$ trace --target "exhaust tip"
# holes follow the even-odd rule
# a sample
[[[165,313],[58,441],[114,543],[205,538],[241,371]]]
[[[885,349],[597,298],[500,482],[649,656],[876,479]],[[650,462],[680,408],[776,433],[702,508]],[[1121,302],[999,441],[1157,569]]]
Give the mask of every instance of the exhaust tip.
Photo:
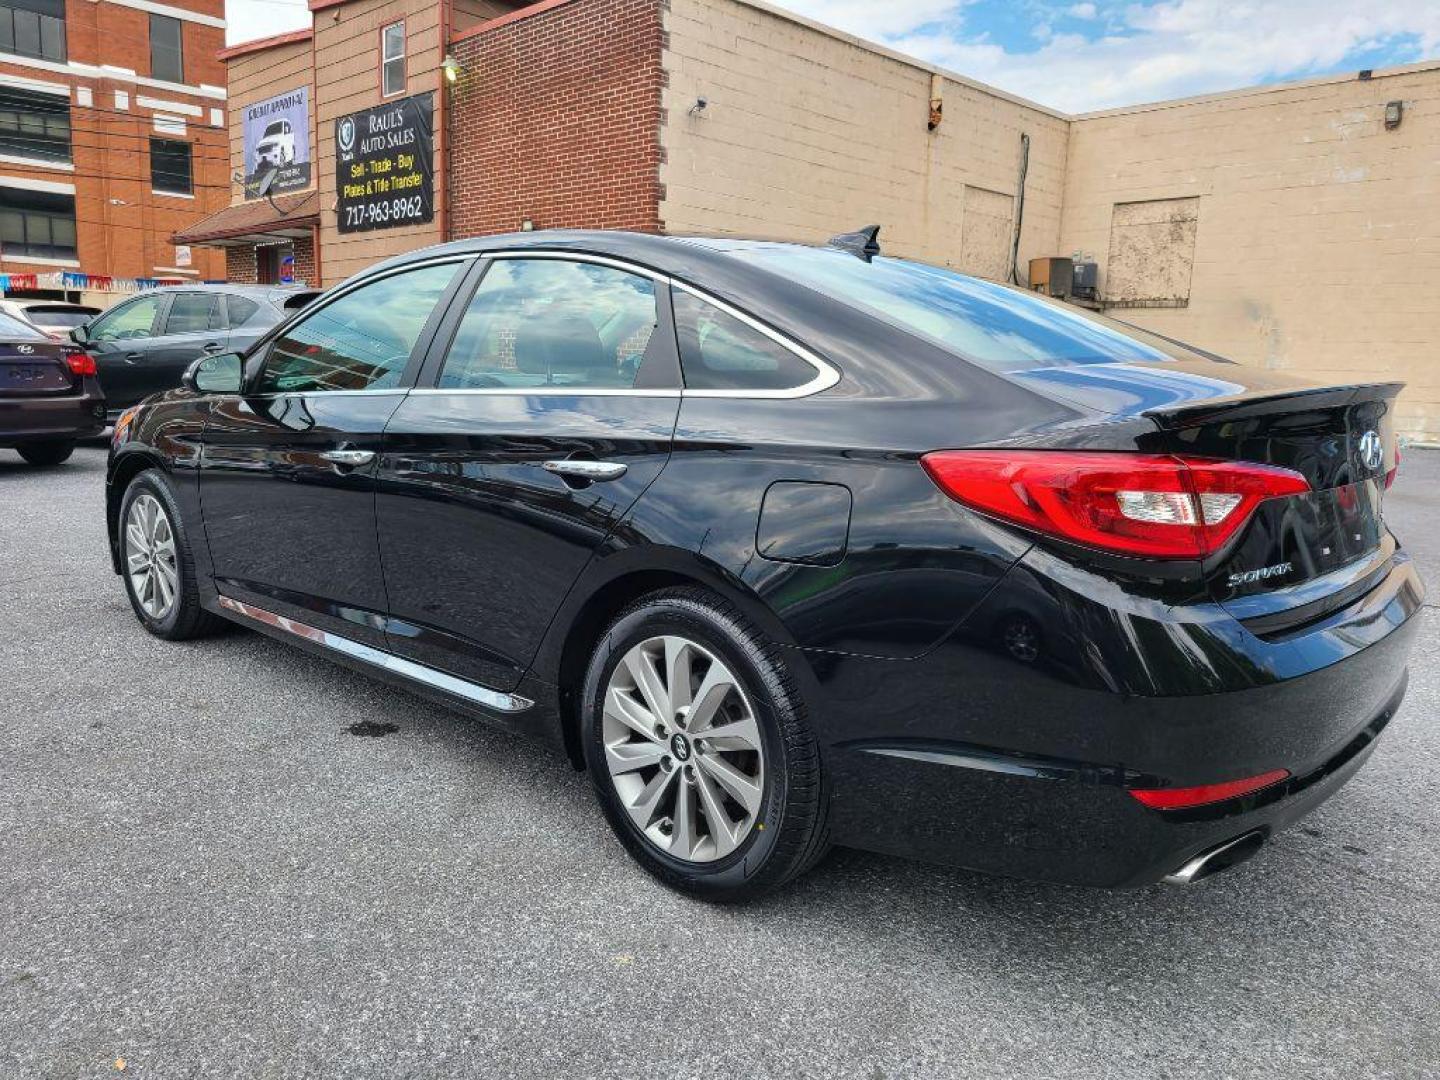
[[[1165,883],[1175,885],[1188,885],[1243,863],[1259,851],[1266,839],[1264,830],[1253,830],[1215,846],[1196,856],[1162,879]]]

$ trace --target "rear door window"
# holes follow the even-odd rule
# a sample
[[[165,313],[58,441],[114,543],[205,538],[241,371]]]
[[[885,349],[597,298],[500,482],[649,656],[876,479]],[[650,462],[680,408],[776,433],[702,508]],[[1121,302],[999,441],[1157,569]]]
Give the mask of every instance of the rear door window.
[[[625,389],[634,387],[652,346],[663,347],[655,332],[658,324],[656,285],[651,278],[606,265],[560,259],[496,259],[485,274],[460,323],[441,370],[439,387],[453,389],[527,389],[534,388]]]
[[[686,390],[738,391],[794,391],[814,381],[820,373],[816,367],[789,348],[747,322],[678,287],[673,293],[676,326]]]
[[[260,304],[249,298],[230,294],[226,297],[227,317],[227,324],[229,328],[234,329],[242,326],[259,310]]]
[[[260,393],[311,392],[392,388],[399,386],[412,353],[431,314],[462,264],[454,261],[393,274],[353,289],[289,326],[270,348],[258,388]]]
[[[205,332],[224,328],[219,293],[182,292],[174,295],[165,323],[163,335],[175,335]]]

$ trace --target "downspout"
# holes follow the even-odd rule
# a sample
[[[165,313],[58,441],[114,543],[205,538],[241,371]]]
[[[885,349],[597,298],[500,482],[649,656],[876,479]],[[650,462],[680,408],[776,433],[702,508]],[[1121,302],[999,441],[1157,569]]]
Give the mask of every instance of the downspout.
[[[1024,216],[1026,184],[1030,151],[1030,136],[1026,133],[1021,133],[1021,157],[1017,187],[1016,208],[1016,218],[1012,240],[1009,273],[1009,281],[1017,285],[1021,284],[1018,277],[1018,255]],[[1028,271],[1026,284],[1028,288]]]
[[[448,146],[449,108],[449,84],[445,70],[445,62],[449,49],[452,18],[452,0],[440,0],[439,65],[437,69],[439,124],[439,182],[440,188],[438,204],[439,237],[441,244],[449,240],[449,161]]]

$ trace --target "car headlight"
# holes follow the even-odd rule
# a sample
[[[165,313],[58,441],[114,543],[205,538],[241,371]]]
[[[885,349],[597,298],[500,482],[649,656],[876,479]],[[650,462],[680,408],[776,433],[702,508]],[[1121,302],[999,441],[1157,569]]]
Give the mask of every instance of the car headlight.
[[[117,445],[124,439],[126,433],[138,411],[139,406],[132,406],[121,413],[115,422],[112,434],[112,446]]]

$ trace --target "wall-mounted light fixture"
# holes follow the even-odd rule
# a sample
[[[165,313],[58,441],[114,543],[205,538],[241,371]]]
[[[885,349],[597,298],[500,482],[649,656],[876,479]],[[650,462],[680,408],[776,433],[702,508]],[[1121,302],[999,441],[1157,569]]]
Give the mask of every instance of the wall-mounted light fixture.
[[[1400,99],[1386,103],[1384,114],[1384,125],[1386,130],[1393,130],[1399,127],[1403,119],[1404,103]]]
[[[528,216],[523,218],[520,226],[521,232],[530,232],[535,230],[535,225],[533,220]]]
[[[455,83],[458,79],[460,72],[460,65],[457,59],[451,54],[447,53],[442,64],[446,80],[451,83]]]
[[[703,96],[697,98],[694,104],[688,111],[690,116],[704,116],[708,106],[708,100]]]

